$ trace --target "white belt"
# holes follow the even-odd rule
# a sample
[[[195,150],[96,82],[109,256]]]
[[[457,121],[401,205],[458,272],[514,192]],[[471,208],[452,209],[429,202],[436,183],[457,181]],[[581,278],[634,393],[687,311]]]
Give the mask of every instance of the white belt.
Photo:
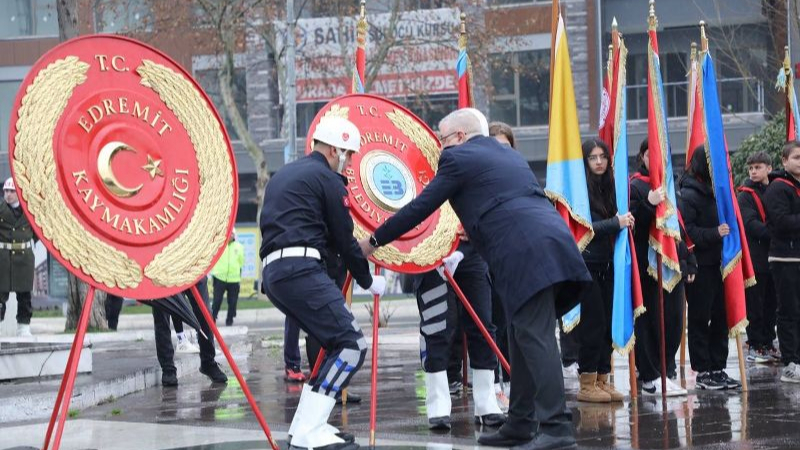
[[[265,266],[281,258],[294,257],[306,257],[316,259],[321,259],[320,253],[317,249],[308,247],[290,247],[272,252],[265,257]]]
[[[0,249],[13,250],[22,250],[32,248],[32,244],[31,240],[26,242],[10,243],[0,242]]]

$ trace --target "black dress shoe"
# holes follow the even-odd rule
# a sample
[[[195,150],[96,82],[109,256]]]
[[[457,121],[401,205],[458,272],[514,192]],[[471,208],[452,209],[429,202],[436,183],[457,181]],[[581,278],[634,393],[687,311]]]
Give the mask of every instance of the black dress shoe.
[[[503,414],[488,414],[481,416],[475,416],[475,425],[481,425],[487,427],[499,427],[503,425],[506,421],[506,416]]]
[[[175,371],[164,371],[161,378],[162,386],[165,387],[174,387],[178,386],[178,379]]]
[[[451,430],[451,422],[449,416],[442,416],[440,417],[428,418],[429,425],[429,429],[434,430]]]
[[[478,443],[484,445],[496,447],[510,447],[525,444],[531,441],[533,437],[532,435],[526,438],[508,436],[500,431],[489,434],[482,434],[478,439]]]
[[[347,397],[347,402],[348,404],[352,403],[356,404],[361,403],[362,399],[359,395],[352,393],[348,392]],[[341,396],[340,396],[336,399],[336,403],[337,405],[341,405],[343,404]]]
[[[579,448],[573,436],[554,436],[542,433],[538,433],[534,439],[527,443],[512,447],[511,450],[571,450]]]
[[[206,365],[208,366],[201,365],[199,372],[207,376],[213,383],[227,383],[228,378],[223,371],[222,371],[217,363],[213,363],[212,365]]]

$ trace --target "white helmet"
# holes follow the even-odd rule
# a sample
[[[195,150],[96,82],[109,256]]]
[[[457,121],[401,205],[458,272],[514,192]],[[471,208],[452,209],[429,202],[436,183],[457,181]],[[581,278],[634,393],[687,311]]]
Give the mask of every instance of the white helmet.
[[[321,120],[314,131],[312,139],[332,146],[336,148],[348,151],[359,152],[361,135],[359,130],[353,123],[346,119],[338,117],[326,117]]]
[[[6,190],[16,190],[15,185],[13,178],[9,177],[5,182],[3,188],[4,192]]]

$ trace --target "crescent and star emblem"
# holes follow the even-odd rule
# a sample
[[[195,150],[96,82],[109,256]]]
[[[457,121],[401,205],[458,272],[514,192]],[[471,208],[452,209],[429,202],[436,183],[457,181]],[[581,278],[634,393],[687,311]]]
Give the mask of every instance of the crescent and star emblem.
[[[125,151],[136,152],[135,149],[121,142],[115,141],[104,145],[98,155],[97,164],[99,174],[106,188],[114,195],[121,198],[128,198],[134,196],[145,186],[141,184],[135,187],[126,187],[118,180],[111,167],[113,159],[118,152]],[[151,180],[158,176],[163,176],[163,172],[160,166],[162,160],[155,160],[149,155],[147,155],[147,164],[141,167],[149,174]]]

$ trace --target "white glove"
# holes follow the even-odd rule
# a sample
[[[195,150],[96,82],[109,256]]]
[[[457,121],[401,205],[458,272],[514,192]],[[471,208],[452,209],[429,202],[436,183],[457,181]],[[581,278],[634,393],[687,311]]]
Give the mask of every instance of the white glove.
[[[445,267],[451,275],[455,273],[458,265],[464,258],[464,254],[460,251],[456,251],[442,260],[443,264],[436,269],[437,271],[444,280],[448,280],[447,279],[444,273]]]
[[[386,280],[384,276],[380,275],[373,275],[373,282],[367,290],[374,295],[383,296],[385,292],[386,284]]]

